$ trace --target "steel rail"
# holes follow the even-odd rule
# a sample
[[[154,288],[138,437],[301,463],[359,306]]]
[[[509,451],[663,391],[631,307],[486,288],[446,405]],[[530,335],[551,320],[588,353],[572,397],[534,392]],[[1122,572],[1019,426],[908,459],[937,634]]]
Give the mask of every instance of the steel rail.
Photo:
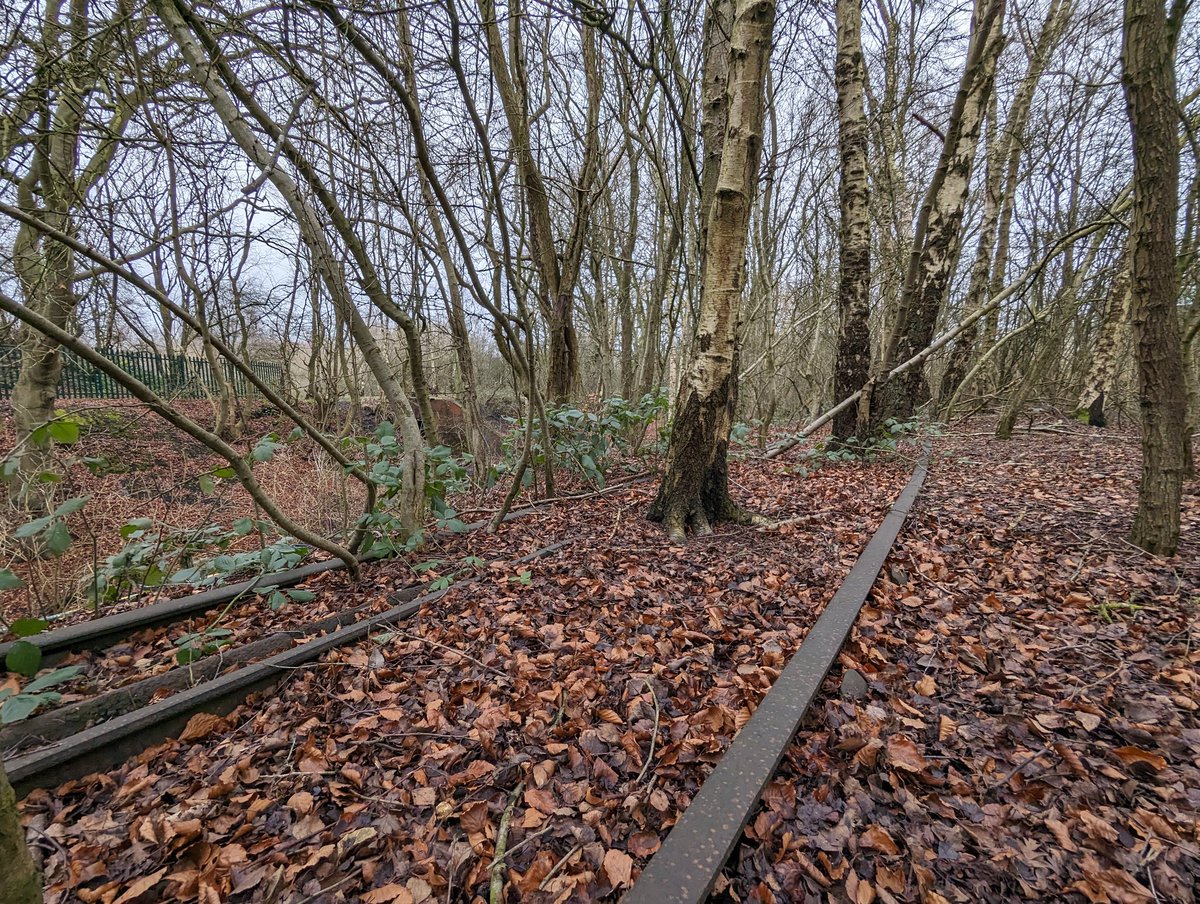
[[[758,806],[762,795],[841,650],[926,478],[928,449],[882,523],[798,649],[745,726],[740,731],[623,901],[627,904],[703,904],[713,886],[742,835],[743,828]]]

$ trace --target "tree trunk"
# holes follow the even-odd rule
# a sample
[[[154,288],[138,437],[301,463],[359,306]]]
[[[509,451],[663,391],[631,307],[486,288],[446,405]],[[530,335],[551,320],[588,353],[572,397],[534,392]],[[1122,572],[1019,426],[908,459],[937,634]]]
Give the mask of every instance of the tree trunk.
[[[15,795],[0,761],[0,899],[5,904],[41,904],[43,899],[41,876],[26,845],[25,832],[21,824]]]
[[[728,517],[727,468],[726,455],[736,374],[739,317],[745,273],[745,251],[762,146],[765,86],[776,7],[771,0],[738,0],[734,11],[727,83],[728,119],[712,207],[707,219],[702,296],[691,364],[682,385],[667,456],[666,471],[649,516],[662,521],[672,542],[683,542],[687,528],[703,534],[713,521]]]
[[[1130,243],[1130,316],[1136,352],[1142,425],[1143,462],[1138,504],[1130,540],[1154,555],[1173,556],[1179,541],[1182,483],[1191,456],[1185,430],[1186,408],[1180,332],[1177,310],[1178,295],[1175,234],[1178,204],[1179,155],[1177,133],[1178,112],[1174,68],[1174,41],[1186,4],[1176,0],[1169,19],[1162,0],[1126,0],[1124,14],[1123,83],[1134,148],[1134,197]]]
[[[1081,302],[1080,291],[1103,242],[1107,230],[1100,230],[1095,236],[1082,264],[1077,269],[1068,263],[1064,263],[1064,281],[1057,295],[1044,312],[1046,324],[1045,331],[1021,380],[1009,394],[997,423],[996,436],[1002,439],[1010,438],[1017,419],[1039,385],[1052,370],[1056,360],[1060,359],[1067,331],[1075,321]],[[1038,312],[1035,319],[1042,319],[1043,312]]]
[[[181,0],[153,0],[153,7],[166,26],[199,85],[204,89],[213,108],[238,146],[262,170],[292,211],[300,234],[311,256],[313,269],[321,277],[389,405],[402,444],[401,487],[397,495],[399,520],[406,535],[417,534],[423,527],[425,471],[423,441],[407,395],[392,372],[375,337],[351,297],[341,262],[335,254],[314,208],[285,169],[277,165],[273,155],[260,141],[213,70],[231,76],[220,59],[210,58],[201,37],[211,40]],[[377,296],[378,280],[365,279],[367,291]],[[290,148],[290,142],[283,141],[285,151]],[[350,250],[362,252],[361,244]]]
[[[600,166],[599,125],[601,89],[595,29],[582,25],[582,58],[587,94],[587,114],[580,170],[574,179],[574,206],[571,227],[560,256],[556,244],[547,183],[532,148],[525,54],[521,35],[524,12],[519,3],[509,5],[509,53],[500,30],[494,0],[478,0],[487,46],[488,59],[509,127],[512,151],[520,173],[529,231],[529,243],[541,283],[538,296],[547,331],[548,353],[547,395],[553,402],[566,402],[573,392],[579,377],[579,344],[574,322],[574,296],[589,222],[590,196]]]
[[[837,28],[836,87],[838,99],[841,170],[840,201],[841,205],[838,303],[839,329],[834,370],[834,395],[838,400],[846,397],[865,385],[869,377],[871,361],[871,340],[868,320],[871,271],[867,154],[868,136],[863,99],[866,76],[861,43],[861,0],[838,0],[836,6]],[[855,435],[865,441],[866,423],[860,429],[858,409],[847,408],[833,419],[832,436],[843,441]]]
[[[1124,253],[1117,264],[1115,277],[1106,296],[1104,307],[1093,345],[1090,365],[1076,409],[1077,415],[1081,416],[1086,412],[1088,425],[1101,428],[1106,426],[1105,402],[1111,397],[1120,362],[1118,355],[1122,346],[1121,337],[1128,319],[1129,288],[1129,271]]]
[[[976,0],[971,39],[961,81],[944,135],[941,156],[919,213],[899,307],[878,369],[881,374],[890,370],[897,362],[907,360],[929,345],[958,259],[962,238],[962,222],[978,137],[994,79],[996,64],[1002,46],[1005,0]],[[886,416],[907,420],[930,395],[922,370],[916,367],[889,383],[871,402],[873,422],[877,423]]]
[[[1008,249],[1008,238],[1019,172],[1018,165],[1025,148],[1024,136],[1038,83],[1068,21],[1072,5],[1070,0],[1052,0],[1027,67],[1002,128],[997,121],[996,98],[994,92],[988,104],[986,170],[983,185],[983,209],[975,258],[973,262],[963,314],[966,318],[1003,288]],[[950,412],[947,403],[956,393],[967,371],[977,343],[984,352],[995,342],[995,321],[989,318],[983,331],[978,326],[967,332],[954,344],[936,396],[938,404],[943,406],[942,417],[949,418]],[[988,337],[981,343],[979,338],[986,332]]]
[[[104,122],[95,123],[89,110],[89,98],[108,77],[122,78],[124,74],[110,71],[109,49],[128,28],[136,32],[137,24],[108,22],[93,30],[88,0],[47,0],[36,55],[37,69],[31,106],[6,124],[0,143],[11,149],[10,140],[19,137],[30,146],[29,169],[16,181],[17,206],[63,233],[73,236],[75,209],[106,174],[133,114],[146,97],[146,90],[140,87],[103,104],[110,112]],[[54,406],[62,364],[58,346],[27,328],[20,333],[21,367],[12,400],[18,447],[22,449],[19,466],[9,483],[10,500],[23,507],[38,510],[48,507],[50,484],[37,480],[50,464],[48,442],[36,442],[29,434],[54,417]],[[27,225],[19,227],[12,249],[12,266],[26,304],[60,328],[67,328],[76,310],[74,259],[70,248],[42,237]],[[7,126],[23,123],[28,112],[34,131],[22,135]],[[86,160],[81,159],[81,147],[92,151]]]

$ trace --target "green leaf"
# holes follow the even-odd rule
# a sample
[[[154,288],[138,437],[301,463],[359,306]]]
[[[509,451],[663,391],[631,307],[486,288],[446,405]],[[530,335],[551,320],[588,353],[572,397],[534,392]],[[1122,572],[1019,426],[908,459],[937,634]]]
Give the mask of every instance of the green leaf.
[[[288,434],[288,441],[295,441],[299,439],[305,434],[301,427],[297,426]]]
[[[228,466],[215,469],[211,472],[214,477],[225,479],[233,479],[237,476],[235,468]]]
[[[262,438],[254,448],[251,453],[253,460],[260,462],[264,462],[272,458],[276,451],[280,447],[278,443],[269,438]]]
[[[178,665],[188,665],[202,658],[203,652],[191,646],[185,646],[178,650],[175,657]]]
[[[42,697],[19,694],[6,700],[0,708],[0,724],[10,724],[21,721],[27,718],[40,706],[43,701]]]
[[[66,517],[79,511],[86,505],[90,498],[90,495],[87,495],[66,500],[56,508],[53,514],[55,518],[61,518]]]
[[[45,544],[47,552],[54,556],[62,555],[70,547],[72,539],[65,522],[57,519],[46,533]]]
[[[57,420],[49,423],[48,428],[50,436],[56,443],[67,445],[73,444],[77,442],[79,438],[80,432],[78,423],[68,420]]]
[[[287,595],[295,602],[308,602],[314,600],[318,594],[311,591],[302,589],[294,589],[287,591]]]
[[[235,521],[232,526],[233,532],[238,536],[244,536],[250,533],[254,530],[254,523],[252,519],[248,518],[240,518]]]
[[[57,669],[31,682],[21,690],[23,694],[32,694],[73,679],[82,672],[81,666],[69,666]]]
[[[51,516],[43,516],[18,527],[14,533],[14,536],[19,539],[29,538],[42,531],[50,524]]]
[[[215,491],[215,482],[212,476],[207,474],[204,474],[199,477],[198,481],[202,493],[206,495],[212,495]]]
[[[278,611],[280,609],[288,602],[288,599],[283,592],[277,590],[268,595],[268,602],[272,610]]]
[[[49,623],[46,620],[37,618],[21,618],[12,622],[10,626],[10,630],[16,637],[21,638],[32,636],[42,632],[47,628]]]
[[[40,669],[42,658],[42,652],[39,647],[25,640],[19,640],[14,642],[10,648],[5,660],[6,666],[9,670],[31,678]]]
[[[149,518],[137,518],[130,521],[120,528],[120,535],[123,539],[127,539],[138,532],[148,530],[153,527],[153,521]]]
[[[449,518],[444,523],[445,529],[458,533],[466,532],[468,529],[467,525],[461,520],[457,518]]]
[[[23,581],[10,570],[6,568],[0,568],[0,591],[16,589],[23,586]]]

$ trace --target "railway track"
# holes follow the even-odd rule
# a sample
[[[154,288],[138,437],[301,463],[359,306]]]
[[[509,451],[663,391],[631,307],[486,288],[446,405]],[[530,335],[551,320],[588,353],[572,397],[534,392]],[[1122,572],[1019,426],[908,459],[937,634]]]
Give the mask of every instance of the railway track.
[[[625,898],[626,904],[700,904],[707,899],[771,779],[846,640],[926,478],[926,457],[922,457],[885,519],[801,645],[752,716],[739,733]],[[295,668],[416,614],[422,607],[442,597],[448,590],[431,591],[428,584],[406,587],[392,595],[396,605],[386,611],[339,626],[321,625],[330,632],[294,646],[295,637],[285,632],[257,640],[267,656],[224,673],[215,663],[210,680],[73,733],[61,728],[51,746],[8,759],[6,769],[18,796],[110,767],[181,731],[197,713],[223,715],[238,706],[250,694],[270,687]],[[512,562],[530,562],[568,545],[561,541]],[[187,604],[176,610],[196,613]],[[320,571],[296,576],[296,582]],[[264,579],[273,584],[283,575]]]
[[[824,680],[836,660],[924,482],[928,454],[927,450],[878,530],[760,705],[739,733],[624,899],[624,904],[703,904],[742,836],[743,829],[760,804],[762,792],[772,778]]]
[[[179,732],[200,712],[223,716],[241,704],[250,694],[271,687],[293,668],[312,662],[328,652],[367,637],[374,629],[410,618],[424,606],[442,597],[450,588],[432,590],[432,582],[414,583],[390,593],[388,610],[362,617],[369,607],[361,606],[291,630],[279,631],[148,678],[67,705],[0,729],[0,751],[6,751],[5,770],[19,798],[36,788],[50,787],[112,766]],[[324,561],[85,622],[31,638],[41,649],[48,665],[72,652],[105,649],[137,632],[182,621],[230,604],[261,586],[290,587],[318,574],[345,567],[339,560]],[[532,561],[568,545],[564,542],[548,545],[511,563],[518,564]],[[506,521],[542,510],[534,507],[511,513]],[[477,576],[456,581],[455,588],[477,581]],[[485,521],[467,527],[481,529]]]
[[[23,640],[41,648],[43,665],[53,665],[68,653],[86,650],[101,650],[142,630],[172,624],[228,604],[252,592],[257,588],[270,587],[288,588],[326,572],[344,570],[346,564],[337,558],[307,563],[292,569],[221,586],[180,598],[165,600],[28,637]],[[466,529],[458,532],[438,531],[431,539],[452,537],[482,529],[488,525],[487,519],[465,525]],[[543,511],[544,507],[536,505],[511,512],[504,518],[505,522]],[[4,658],[12,647],[12,642],[0,643],[0,661]],[[379,561],[381,557],[367,555],[362,562]]]

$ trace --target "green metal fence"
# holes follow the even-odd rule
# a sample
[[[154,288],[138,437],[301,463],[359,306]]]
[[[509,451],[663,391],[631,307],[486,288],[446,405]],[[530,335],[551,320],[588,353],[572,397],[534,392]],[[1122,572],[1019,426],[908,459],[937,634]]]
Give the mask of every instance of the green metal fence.
[[[179,355],[169,356],[138,350],[105,349],[100,352],[127,372],[162,396],[172,398],[206,398],[217,392],[217,380],[206,358]],[[130,393],[106,374],[99,371],[70,352],[63,351],[63,368],[57,396],[64,399],[110,399],[131,398]],[[10,398],[19,373],[21,352],[17,347],[0,345],[0,399]],[[237,397],[249,397],[259,394],[257,389],[227,361],[218,362]],[[281,388],[282,369],[279,364],[258,362],[250,364],[250,368],[262,382],[274,388]]]

